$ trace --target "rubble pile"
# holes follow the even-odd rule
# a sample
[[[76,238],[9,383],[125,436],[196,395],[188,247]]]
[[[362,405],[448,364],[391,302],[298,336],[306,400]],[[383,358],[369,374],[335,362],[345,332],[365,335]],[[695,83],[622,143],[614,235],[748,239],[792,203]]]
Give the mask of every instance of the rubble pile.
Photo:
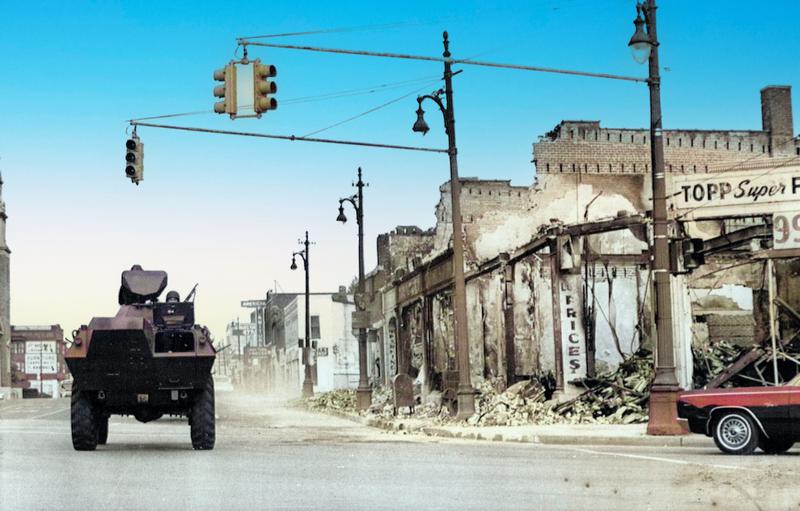
[[[503,392],[498,392],[492,382],[485,382],[480,389],[480,394],[476,403],[477,413],[468,422],[474,425],[572,424],[592,423],[625,424],[643,422],[647,420],[648,389],[652,375],[652,357],[648,351],[642,350],[623,361],[614,371],[584,381],[586,390],[575,398],[559,404],[553,401],[546,401],[546,387],[537,379],[516,383]]]
[[[344,389],[340,389],[319,394],[303,400],[303,405],[310,410],[324,412],[332,411],[353,412],[356,410],[356,395],[355,390]]]
[[[728,367],[738,360],[748,349],[725,341],[719,341],[712,344],[705,344],[701,346],[692,346],[694,363],[693,368],[693,382],[694,388],[702,388]]]
[[[366,412],[367,415],[376,415],[387,418],[392,417],[393,413],[393,393],[391,388],[387,386],[379,386],[372,389],[372,403]]]

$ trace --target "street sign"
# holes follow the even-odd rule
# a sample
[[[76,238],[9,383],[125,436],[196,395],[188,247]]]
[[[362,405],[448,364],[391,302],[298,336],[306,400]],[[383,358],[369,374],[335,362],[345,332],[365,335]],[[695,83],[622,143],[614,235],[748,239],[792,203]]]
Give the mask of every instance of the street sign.
[[[773,248],[777,250],[788,249],[795,249],[800,248],[800,212],[790,212],[788,213],[775,213],[773,216]]]
[[[353,311],[352,314],[352,329],[366,329],[370,327],[370,316],[368,311]]]
[[[249,346],[244,348],[246,355],[250,357],[261,357],[261,358],[269,356],[269,348],[265,346]]]
[[[779,162],[751,164],[752,168],[745,170],[738,170],[691,174],[671,173],[672,205],[675,216],[687,220],[710,218],[757,216],[782,212],[796,211],[797,203],[800,199],[800,165]]]
[[[265,299],[257,299],[253,300],[245,300],[240,302],[241,308],[262,308],[266,306],[267,302]]]

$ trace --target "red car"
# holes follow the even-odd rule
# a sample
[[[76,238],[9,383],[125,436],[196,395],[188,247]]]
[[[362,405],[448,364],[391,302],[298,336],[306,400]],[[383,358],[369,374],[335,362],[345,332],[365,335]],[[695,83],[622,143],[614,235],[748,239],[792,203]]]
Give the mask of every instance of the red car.
[[[751,454],[757,447],[766,453],[783,453],[790,449],[800,437],[800,374],[785,385],[772,387],[746,387],[689,391],[680,393],[678,397],[678,414],[680,418],[687,419],[691,431],[713,437],[718,448],[727,454]]]

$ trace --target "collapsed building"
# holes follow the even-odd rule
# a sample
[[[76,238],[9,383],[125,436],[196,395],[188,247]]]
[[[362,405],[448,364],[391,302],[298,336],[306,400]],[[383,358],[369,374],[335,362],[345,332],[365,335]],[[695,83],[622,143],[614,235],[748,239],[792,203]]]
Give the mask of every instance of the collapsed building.
[[[628,356],[652,343],[651,277],[649,269],[650,130],[602,127],[598,121],[563,121],[533,144],[535,178],[531,186],[514,186],[509,181],[463,178],[461,192],[471,378],[475,386],[488,379],[511,385],[514,381],[552,373],[557,391],[569,397],[579,390],[583,381],[601,370],[614,368]],[[765,262],[777,254],[771,248],[773,214],[793,212],[800,194],[800,142],[793,134],[790,87],[774,86],[761,89],[762,130],[663,130],[673,237],[686,240],[673,255],[673,322],[676,370],[681,387],[691,387],[693,365],[691,343],[723,338],[744,343],[763,342],[767,339]],[[369,372],[373,381],[389,384],[394,374],[407,374],[418,382],[423,398],[432,390],[446,391],[458,385],[452,306],[452,231],[449,183],[444,183],[436,210],[436,226],[429,230],[406,226],[377,237],[378,265],[368,276],[364,295],[369,313]],[[791,257],[775,262],[778,297],[790,307],[800,310],[800,293],[794,292],[798,253],[782,251]]]

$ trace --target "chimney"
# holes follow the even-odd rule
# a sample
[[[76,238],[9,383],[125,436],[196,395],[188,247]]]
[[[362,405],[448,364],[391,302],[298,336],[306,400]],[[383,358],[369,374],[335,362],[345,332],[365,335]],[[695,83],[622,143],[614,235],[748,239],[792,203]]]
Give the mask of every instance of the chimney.
[[[791,97],[791,86],[767,86],[761,90],[761,101],[763,130],[769,132],[770,138],[770,154],[790,153],[793,149],[789,143],[793,134],[793,127]]]

